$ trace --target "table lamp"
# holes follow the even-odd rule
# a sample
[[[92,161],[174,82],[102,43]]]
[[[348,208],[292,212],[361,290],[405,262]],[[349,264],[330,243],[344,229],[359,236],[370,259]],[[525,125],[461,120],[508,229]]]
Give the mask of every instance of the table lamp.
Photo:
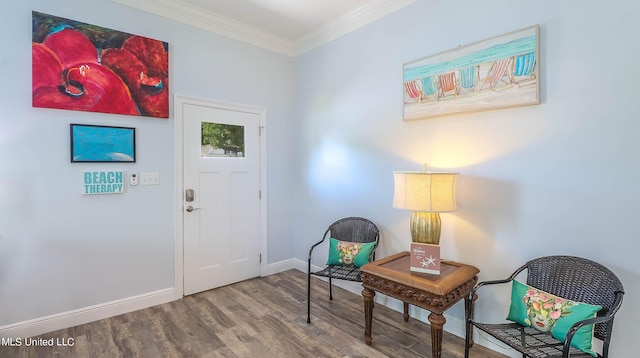
[[[457,209],[455,187],[457,173],[428,173],[426,163],[423,172],[410,172],[404,171],[394,172],[394,190],[393,207],[406,210],[413,210],[410,225],[412,243],[411,248],[411,270],[414,271],[435,274],[440,274],[440,244],[441,222],[439,213],[455,211]]]

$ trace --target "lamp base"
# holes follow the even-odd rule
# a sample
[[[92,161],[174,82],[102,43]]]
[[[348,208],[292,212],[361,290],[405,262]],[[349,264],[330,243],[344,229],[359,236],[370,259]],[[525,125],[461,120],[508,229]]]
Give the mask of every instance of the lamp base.
[[[440,246],[436,245],[420,243],[411,243],[410,260],[410,271],[438,275],[440,274]]]
[[[424,243],[437,245],[439,244],[441,229],[441,222],[439,213],[423,212],[416,212],[418,211],[412,213],[410,224],[412,242],[417,243]]]

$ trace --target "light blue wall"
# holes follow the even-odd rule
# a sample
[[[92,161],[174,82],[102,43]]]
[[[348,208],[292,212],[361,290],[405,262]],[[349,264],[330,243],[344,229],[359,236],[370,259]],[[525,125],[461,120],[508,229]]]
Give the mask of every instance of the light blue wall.
[[[31,108],[31,10],[37,11],[165,41],[170,45],[170,93],[194,97],[263,107],[267,109],[269,222],[269,262],[277,262],[294,256],[289,237],[291,168],[290,120],[293,96],[293,59],[104,0],[81,1],[77,0],[28,0],[3,4],[0,14],[0,109],[0,326],[83,308],[167,288],[174,287],[175,191],[173,99],[169,119],[161,119],[36,108]],[[81,123],[137,127],[137,164],[69,164],[69,123]],[[160,186],[130,187],[127,194],[100,196],[81,196],[82,171],[117,170],[160,173]]]
[[[296,59],[292,59],[106,1],[31,0],[4,5],[0,17],[0,109],[0,326],[94,305],[174,286],[173,121],[167,120],[32,108],[30,94],[31,62],[31,10],[40,11],[170,42],[171,93],[266,107],[268,112],[269,262],[273,263],[293,257],[305,261],[309,245],[316,241],[330,222],[342,216],[361,215],[375,220],[382,230],[380,257],[407,249],[409,213],[391,208],[393,170],[420,170],[424,161],[435,169],[459,171],[459,211],[443,215],[442,251],[444,257],[477,265],[482,279],[503,277],[528,258],[559,253],[593,258],[614,270],[626,285],[627,299],[616,322],[612,357],[630,357],[639,310],[633,304],[640,293],[640,272],[633,247],[640,230],[635,223],[635,210],[640,198],[639,171],[634,159],[639,150],[637,121],[640,74],[635,63],[640,53],[635,36],[640,5],[627,0],[617,7],[601,3],[577,6],[578,2],[470,1],[421,1]],[[402,123],[402,63],[535,24],[541,25],[541,105]],[[68,163],[68,123],[73,122],[138,127],[138,164],[116,167],[129,171],[159,171],[161,186],[132,189],[124,195],[85,197],[78,193],[82,170],[101,170],[104,165]],[[478,316],[499,321],[507,312],[505,297],[497,294],[478,301]],[[448,313],[452,318],[463,316],[459,304]]]
[[[424,162],[435,170],[459,172],[457,212],[442,215],[442,257],[476,265],[481,270],[480,279],[504,278],[527,259],[543,255],[562,254],[582,256],[601,262],[618,274],[627,289],[627,297],[615,326],[611,357],[632,357],[640,311],[635,303],[640,293],[640,269],[636,247],[640,232],[636,217],[640,200],[640,170],[636,160],[640,149],[640,109],[638,105],[640,74],[638,70],[637,21],[640,17],[640,5],[630,0],[614,3],[563,1],[421,1],[295,59],[296,169],[301,177],[296,186],[293,219],[296,257],[305,260],[310,243],[318,240],[328,224],[339,217],[354,215],[372,218],[382,229],[380,257],[409,249],[409,213],[392,208],[393,170],[421,170]],[[406,123],[402,122],[402,66],[406,62],[536,24],[540,25],[541,105],[452,116]],[[506,293],[481,297],[476,311],[479,318],[501,321],[509,310]],[[448,311],[449,317],[463,319],[461,304]]]

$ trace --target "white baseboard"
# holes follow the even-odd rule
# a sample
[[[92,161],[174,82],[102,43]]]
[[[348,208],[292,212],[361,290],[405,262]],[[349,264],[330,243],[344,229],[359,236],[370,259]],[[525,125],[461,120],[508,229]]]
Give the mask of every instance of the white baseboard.
[[[181,298],[175,288],[164,289],[84,308],[43,317],[4,326],[0,326],[0,338],[19,338],[30,337],[95,321],[173,301]],[[293,269],[307,273],[307,262],[297,259],[290,259],[267,265],[267,269],[262,276],[267,276]],[[444,314],[447,321],[444,327],[445,331],[463,338],[465,334],[465,326],[464,319]],[[375,297],[376,303],[386,306],[398,312],[403,313],[403,306],[401,301],[392,298],[381,294]],[[334,285],[357,295],[361,295],[362,287],[359,283],[340,280],[335,280]],[[476,335],[475,343],[507,355],[511,353],[487,339]],[[428,323],[427,311],[411,306],[410,313],[412,318]],[[318,266],[312,265],[312,270],[321,270]]]
[[[16,323],[4,326],[0,326],[0,338],[18,338],[31,337],[54,331],[71,327],[114,316],[165,303],[173,301],[177,299],[174,288],[169,288],[144,294],[70,311]]]
[[[182,298],[174,287],[165,289],[92,306],[42,317],[3,326],[0,326],[0,338],[19,338],[30,337],[95,321],[173,301]],[[267,265],[266,271],[261,274],[267,276],[292,269],[296,269],[302,272],[307,272],[307,263],[297,259],[290,259]],[[336,282],[336,286],[355,292],[359,285],[349,282]],[[313,266],[313,268],[318,270],[321,268]]]
[[[290,259],[266,265],[266,272],[262,272],[262,276],[267,276],[275,274],[286,271],[292,269],[297,269],[301,271],[306,272],[306,268],[302,271],[297,265],[300,260],[294,259]]]
[[[0,338],[21,338],[30,337],[95,321],[173,301],[183,297],[175,288],[169,288],[160,290],[105,303],[83,308],[2,326],[0,326]],[[267,266],[267,272],[262,274],[266,276],[295,268],[303,271],[301,267],[298,267],[298,260],[291,259],[275,263]]]

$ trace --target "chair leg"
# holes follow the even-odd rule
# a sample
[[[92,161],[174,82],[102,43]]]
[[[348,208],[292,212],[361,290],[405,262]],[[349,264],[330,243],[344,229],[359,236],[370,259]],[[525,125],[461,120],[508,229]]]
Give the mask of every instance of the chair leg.
[[[466,325],[465,344],[464,358],[469,358],[470,344],[470,334],[471,330],[470,326],[472,325],[470,323],[467,319],[466,321]]]
[[[311,281],[311,275],[312,274],[308,273],[308,277],[307,294],[307,303],[308,309],[307,322],[308,324],[311,323],[310,316],[310,309],[311,305],[310,301]]]
[[[465,297],[465,326],[466,330],[465,335],[465,346],[464,357],[469,358],[469,353],[472,340],[472,329],[471,324],[472,314],[472,308],[473,310],[472,303],[473,301]]]
[[[329,279],[329,286],[330,300],[333,300],[332,291],[332,280],[330,276]]]

